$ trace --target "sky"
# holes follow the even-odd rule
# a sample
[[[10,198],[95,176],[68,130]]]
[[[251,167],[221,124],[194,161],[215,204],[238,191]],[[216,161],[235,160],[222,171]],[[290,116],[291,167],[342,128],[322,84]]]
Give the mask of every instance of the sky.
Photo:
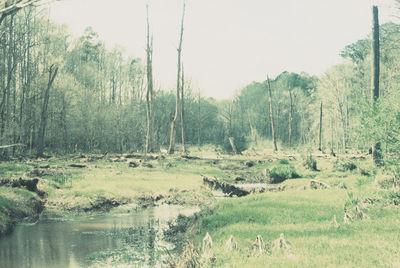
[[[196,90],[200,89],[203,95],[219,99],[231,97],[241,88],[254,81],[265,81],[267,76],[274,77],[283,71],[298,72],[307,72],[314,75],[320,75],[333,65],[341,61],[339,53],[347,45],[365,37],[371,32],[371,7],[373,3],[380,6],[380,19],[382,23],[392,19],[394,5],[387,0],[225,0],[186,0],[186,9],[183,46],[183,61],[186,78],[191,80],[191,87]],[[52,3],[49,7],[51,19],[63,24],[67,24],[71,33],[77,37],[81,35],[86,27],[91,26],[109,48],[120,44],[129,55],[145,59],[146,31],[146,2],[150,7],[150,23],[154,38],[153,70],[156,87],[168,90],[175,88],[177,67],[177,51],[183,0],[66,0]]]

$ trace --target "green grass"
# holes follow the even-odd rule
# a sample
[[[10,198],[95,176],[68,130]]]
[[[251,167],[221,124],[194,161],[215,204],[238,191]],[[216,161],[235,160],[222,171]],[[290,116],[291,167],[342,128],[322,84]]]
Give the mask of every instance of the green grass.
[[[34,168],[34,164],[27,163],[13,162],[0,162],[0,177],[6,178],[9,177],[16,177],[20,176],[24,173],[33,169]]]
[[[390,189],[391,180],[382,180],[376,182],[374,174],[382,178],[382,172],[372,168],[368,161],[357,160],[357,166],[369,171],[367,175],[357,169],[344,168],[335,163],[335,159],[315,158],[319,171],[311,170],[304,167],[300,156],[297,160],[275,159],[271,161],[243,156],[227,156],[213,164],[214,160],[186,160],[168,155],[166,159],[150,161],[154,168],[142,167],[130,168],[126,162],[107,162],[103,160],[86,163],[87,168],[79,169],[62,168],[52,175],[44,176],[42,185],[48,193],[48,203],[60,209],[67,209],[76,206],[89,206],[92,201],[99,197],[115,198],[119,200],[128,199],[133,203],[144,196],[164,195],[170,197],[169,201],[190,200],[196,205],[212,199],[208,190],[202,187],[202,175],[227,180],[234,180],[235,176],[243,172],[249,176],[261,174],[266,169],[270,169],[270,174],[290,178],[301,176],[300,178],[286,180],[282,183],[289,190],[282,192],[271,192],[239,198],[231,198],[220,201],[212,208],[213,214],[200,219],[194,233],[198,234],[195,238],[199,244],[206,231],[210,233],[214,241],[212,252],[215,257],[215,266],[220,267],[397,267],[400,263],[400,242],[399,221],[400,206],[394,205],[400,202],[400,195]],[[293,247],[289,250],[273,250],[271,255],[256,256],[248,246],[260,234],[265,241],[270,242],[278,238],[282,232]],[[0,187],[0,225],[7,221],[7,216],[2,207],[12,208],[26,201],[34,194],[21,190]],[[345,205],[355,216],[354,208],[367,197],[384,201],[376,203],[363,210],[370,217],[366,220],[356,220],[348,225],[343,223],[343,210]],[[33,169],[34,164],[12,163],[0,163],[1,176],[14,176]],[[329,184],[333,188],[326,190],[303,190],[309,183],[312,178]],[[225,250],[225,243],[231,234],[237,242],[240,249],[232,252]],[[65,167],[75,161],[58,159],[45,162],[53,166]],[[338,229],[333,226],[332,219],[335,214],[340,225]],[[251,160],[257,164],[251,167],[246,167],[245,162]],[[334,187],[345,184],[347,189]],[[389,189],[380,189],[382,183]],[[205,156],[206,152],[200,151],[201,155]],[[343,159],[343,163],[351,162]]]
[[[274,192],[241,198],[223,200],[212,209],[213,214],[200,220],[198,230],[200,234],[199,239],[208,231],[214,240],[212,251],[216,258],[215,267],[259,267],[397,267],[400,262],[400,232],[398,232],[400,207],[378,203],[366,209],[369,220],[356,220],[350,224],[343,224],[343,207],[350,197],[354,200],[362,200],[366,197],[379,195],[371,179],[367,179],[360,184],[360,178],[353,174],[345,181],[354,188],[349,196],[347,190],[340,189],[318,190],[291,190],[284,192]],[[272,250],[272,254],[259,256],[255,255],[250,248],[250,243],[256,239],[257,235],[261,235],[265,241],[270,242],[278,238],[282,232],[291,244],[292,248],[288,250]],[[238,243],[239,250],[231,252],[226,250],[225,244],[231,234]],[[339,229],[334,227],[332,219],[335,214],[340,225]],[[398,193],[387,193],[389,197],[398,200]],[[322,178],[333,185],[335,178]],[[306,182],[305,178],[296,180]],[[294,179],[285,182],[293,183]]]
[[[0,236],[9,230],[16,218],[19,218],[32,215],[35,213],[30,206],[32,202],[31,201],[37,197],[34,193],[22,189],[14,188],[0,187]]]
[[[293,178],[297,178],[301,177],[299,175],[296,171],[294,167],[287,164],[283,164],[283,165],[280,164],[272,169],[269,174],[269,176],[273,179],[272,182],[274,183],[278,183],[282,182],[287,179]]]

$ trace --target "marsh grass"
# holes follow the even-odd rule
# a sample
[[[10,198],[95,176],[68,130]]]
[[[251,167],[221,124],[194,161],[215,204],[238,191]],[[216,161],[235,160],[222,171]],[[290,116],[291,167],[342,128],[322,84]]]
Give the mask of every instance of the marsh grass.
[[[306,267],[336,267],[340,266],[353,267],[388,267],[400,259],[397,251],[400,245],[400,234],[397,230],[399,207],[385,207],[378,205],[369,210],[370,220],[357,221],[349,225],[344,224],[341,219],[344,205],[347,199],[346,192],[335,189],[329,190],[312,191],[312,190],[294,192],[273,193],[236,199],[225,200],[219,203],[214,210],[214,214],[202,220],[200,226],[201,233],[209,232],[215,242],[213,250],[217,260],[217,267],[222,266],[227,263],[237,267]],[[259,256],[254,256],[249,248],[249,242],[254,240],[259,233],[265,241],[272,241],[278,238],[282,232],[293,247],[293,252],[283,251],[273,251],[271,255]],[[240,250],[232,252],[225,250],[225,243],[230,235],[234,236]],[[332,216],[336,214],[341,225],[338,230],[332,226]]]
[[[276,160],[263,159],[259,162],[256,157],[238,156],[228,156],[218,160],[212,159],[186,160],[179,157],[168,158],[148,161],[154,168],[140,166],[131,169],[126,162],[107,162],[103,160],[88,163],[85,169],[67,169],[53,176],[45,176],[44,181],[49,193],[48,202],[55,204],[80,203],[86,205],[100,196],[110,198],[129,198],[133,202],[144,195],[157,195],[170,196],[167,200],[173,203],[182,200],[189,204],[203,204],[213,199],[208,190],[202,187],[201,174],[227,180],[234,178],[235,172],[242,171],[257,174],[266,169],[293,178],[293,171],[302,178],[284,180],[281,185],[286,185],[288,190],[283,192],[271,192],[239,198],[231,198],[220,201],[210,208],[213,214],[200,218],[198,225],[190,229],[198,244],[206,232],[211,233],[214,243],[210,254],[215,257],[214,266],[219,267],[392,267],[400,263],[400,232],[398,232],[400,207],[396,205],[400,199],[398,192],[391,190],[390,178],[387,187],[381,187],[374,175],[383,177],[379,171],[370,167],[367,161],[357,161],[357,166],[369,170],[368,175],[353,170],[338,168],[335,159],[318,158],[319,172],[305,168],[300,158],[296,160]],[[291,246],[290,250],[272,250],[271,255],[256,255],[250,248],[250,244],[260,234],[266,243],[278,239],[282,232]],[[23,190],[0,188],[0,207],[11,207],[18,204],[19,200],[25,200],[32,194]],[[369,219],[355,220],[349,224],[343,223],[343,214],[345,205],[354,215],[354,208],[367,198],[375,201],[364,210]],[[1,176],[13,176],[33,169],[35,165],[2,163]],[[324,190],[303,190],[311,179],[315,179],[329,184],[333,188]],[[232,234],[238,245],[238,250],[227,251],[225,243]],[[55,166],[65,166],[75,162],[69,159],[48,162]],[[247,168],[243,163],[248,160],[255,161],[255,165]],[[335,215],[340,228],[335,228],[331,221]],[[0,223],[5,222],[6,215],[0,210]],[[345,189],[335,187],[339,185],[346,185]]]
[[[241,198],[223,200],[212,209],[213,214],[201,219],[197,230],[199,233],[198,242],[207,231],[211,234],[214,244],[212,251],[216,259],[216,267],[290,267],[395,267],[400,261],[398,250],[400,246],[400,234],[398,230],[400,206],[392,205],[400,199],[398,192],[377,190],[373,177],[367,177],[351,171],[339,171],[327,160],[320,159],[320,168],[326,172],[301,171],[304,177],[296,180],[286,180],[283,184],[291,186],[291,190],[283,192],[273,192]],[[256,255],[250,248],[250,243],[260,234],[265,241],[272,242],[278,238],[282,232],[292,246],[292,250],[272,250],[271,255]],[[369,217],[363,220],[357,219],[350,224],[344,224],[343,219],[344,207],[347,206],[353,214],[355,206],[361,206],[361,201],[368,197],[376,201],[363,210]],[[325,182],[333,186],[344,182],[349,190],[333,188],[326,190],[303,190],[299,187],[307,182],[312,177]],[[232,234],[238,244],[238,250],[230,251],[226,250],[225,243]],[[335,229],[332,220],[335,214],[340,227]],[[390,204],[378,201],[386,199],[391,200]],[[299,163],[290,163],[301,170]]]
[[[24,173],[31,170],[35,167],[35,165],[30,163],[10,162],[0,162],[0,177],[6,178],[9,177],[16,177],[20,176]]]

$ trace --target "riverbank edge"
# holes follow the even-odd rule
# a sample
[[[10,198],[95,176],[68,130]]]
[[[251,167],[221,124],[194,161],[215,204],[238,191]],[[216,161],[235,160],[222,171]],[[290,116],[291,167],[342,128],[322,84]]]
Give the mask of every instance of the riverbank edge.
[[[200,189],[194,194],[190,192],[186,193],[182,196],[180,192],[169,195],[151,194],[142,193],[139,198],[124,198],[124,201],[118,201],[113,199],[109,199],[102,196],[92,202],[89,207],[85,207],[77,206],[72,209],[65,209],[64,207],[51,204],[50,206],[47,199],[41,199],[36,193],[23,189],[8,187],[0,187],[1,191],[8,193],[0,197],[0,239],[12,233],[17,224],[26,223],[34,223],[44,216],[45,219],[54,218],[60,218],[72,216],[97,214],[122,213],[127,213],[161,205],[178,205],[190,207],[195,205],[201,208],[208,205],[204,200],[211,202],[208,196]],[[192,199],[188,199],[188,196],[192,197],[197,194],[197,198]],[[13,198],[6,197],[11,194]],[[202,201],[199,204],[199,198]],[[1,203],[2,199],[6,201]]]
[[[45,208],[46,201],[41,199],[37,194],[24,189],[4,187],[0,187],[1,192],[0,199],[0,239],[12,233],[17,224],[24,223],[34,223],[38,221],[41,215]]]

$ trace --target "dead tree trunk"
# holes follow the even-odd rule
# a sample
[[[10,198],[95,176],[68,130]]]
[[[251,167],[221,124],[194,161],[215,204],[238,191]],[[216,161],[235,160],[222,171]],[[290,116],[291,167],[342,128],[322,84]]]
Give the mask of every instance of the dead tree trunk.
[[[186,153],[185,134],[184,114],[184,69],[182,64],[182,66],[181,89],[180,93],[181,105],[180,113],[181,111],[181,136],[183,149],[183,153]]]
[[[278,150],[276,141],[276,137],[274,125],[274,120],[272,104],[272,95],[270,83],[269,77],[267,75],[267,81],[269,105],[270,118],[271,124],[271,132],[273,140],[274,147],[274,151],[276,151]]]
[[[177,121],[179,112],[179,102],[181,78],[181,56],[182,46],[184,25],[185,5],[184,3],[181,25],[181,28],[179,46],[177,50],[178,52],[178,63],[177,82],[176,103],[175,115],[174,116],[171,121],[170,139],[170,143],[168,151],[169,154],[173,154],[175,150],[176,128]]]
[[[372,79],[371,83],[372,89],[372,101],[373,109],[376,109],[376,103],[379,97],[380,92],[379,91],[380,67],[380,52],[379,29],[378,6],[373,6],[372,10],[373,16],[372,39],[372,59],[373,57],[372,64]],[[382,161],[382,156],[381,145],[380,141],[375,141],[373,148],[373,159],[375,164],[379,166],[383,164]]]
[[[38,146],[37,157],[39,157],[43,156],[44,142],[45,131],[47,120],[47,111],[49,99],[50,91],[51,88],[55,78],[58,72],[58,67],[54,67],[54,65],[51,65],[49,71],[49,78],[46,90],[44,96],[43,107],[42,105],[41,119],[39,131],[38,136]]]
[[[319,146],[318,150],[321,151],[322,151],[322,127],[323,111],[323,104],[321,101],[320,108],[320,115],[319,132]]]
[[[235,141],[233,137],[230,137],[229,140],[231,147],[234,153],[234,154],[238,154],[238,151],[236,146]]]
[[[289,142],[289,147],[293,146],[292,145],[292,129],[293,113],[293,100],[292,91],[290,88],[289,90],[290,103],[289,118],[289,138],[288,136]]]
[[[153,109],[153,88],[152,65],[153,43],[153,37],[150,38],[149,13],[148,15],[148,4],[147,7],[147,45],[146,49],[147,61],[147,81],[146,104],[147,126],[145,149],[145,153],[154,152],[154,146],[153,141],[154,143],[153,133],[154,125],[153,120],[154,122]]]
[[[332,156],[336,156],[336,154],[334,152],[334,133],[333,120],[332,116],[330,120],[331,130],[331,154]]]
[[[198,144],[200,147],[201,143],[201,96],[200,91],[199,89],[198,100]]]

